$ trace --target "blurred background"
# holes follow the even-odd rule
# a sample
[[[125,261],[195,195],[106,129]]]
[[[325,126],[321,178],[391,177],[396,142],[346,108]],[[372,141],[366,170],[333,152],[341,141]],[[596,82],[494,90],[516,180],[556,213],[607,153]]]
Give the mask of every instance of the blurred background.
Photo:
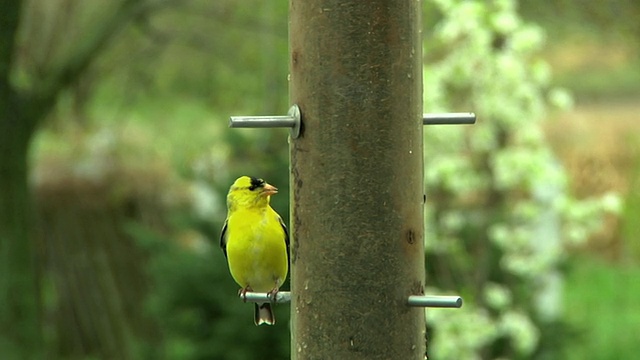
[[[283,130],[227,129],[229,115],[285,114],[288,108],[287,1],[180,0],[22,0],[0,4],[0,170],[0,270],[0,354],[3,359],[289,359],[289,306],[276,306],[276,327],[254,327],[251,306],[236,299],[237,287],[229,275],[217,240],[226,213],[225,194],[234,178],[246,174],[262,177],[282,190],[271,202],[288,224],[288,133]],[[462,310],[427,310],[429,359],[632,359],[640,350],[640,281],[640,51],[640,3],[630,0],[577,1],[491,0],[479,1],[425,0],[423,8],[425,112],[476,112],[479,122],[475,126],[425,127],[426,243],[428,292],[463,295]]]

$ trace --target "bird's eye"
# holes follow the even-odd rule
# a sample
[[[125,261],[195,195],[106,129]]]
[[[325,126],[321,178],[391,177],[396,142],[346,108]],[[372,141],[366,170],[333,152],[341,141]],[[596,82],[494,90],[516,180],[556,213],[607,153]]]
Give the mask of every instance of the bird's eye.
[[[256,177],[251,177],[251,181],[250,186],[248,189],[251,191],[255,190],[257,188],[264,186],[265,182],[263,179],[255,178]]]

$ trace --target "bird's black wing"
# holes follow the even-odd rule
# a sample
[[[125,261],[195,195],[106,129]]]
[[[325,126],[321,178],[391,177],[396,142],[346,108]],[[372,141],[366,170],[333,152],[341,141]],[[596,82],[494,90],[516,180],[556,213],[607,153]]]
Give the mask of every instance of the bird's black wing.
[[[227,232],[228,218],[224,223],[223,227],[221,231],[220,240],[220,246],[222,250],[225,257],[226,259],[227,255],[226,247],[227,243]],[[288,234],[287,237],[288,239]]]
[[[288,260],[290,260],[290,239],[288,230],[281,217],[279,216],[278,215],[278,219],[284,231],[285,235],[285,241],[286,245],[287,255]]]

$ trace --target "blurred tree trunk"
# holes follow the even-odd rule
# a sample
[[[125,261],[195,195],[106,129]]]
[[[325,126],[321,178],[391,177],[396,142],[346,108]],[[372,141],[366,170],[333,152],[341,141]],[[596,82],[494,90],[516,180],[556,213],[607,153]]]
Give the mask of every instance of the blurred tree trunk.
[[[30,198],[27,186],[27,165],[28,145],[33,132],[31,121],[21,121],[19,114],[21,110],[13,104],[18,99],[13,96],[7,96],[5,92],[0,98],[0,171],[0,314],[0,354],[14,353],[22,358],[30,358],[21,351],[38,353],[41,341],[38,318],[38,303],[39,295],[33,256],[33,246],[30,232],[31,226]]]
[[[30,204],[27,180],[27,160],[29,143],[34,131],[36,121],[33,117],[36,112],[25,112],[23,100],[10,84],[10,78],[17,31],[20,17],[21,1],[3,0],[0,4],[0,89],[0,324],[0,355],[28,359],[41,356],[42,340],[39,323],[39,294],[32,250]]]

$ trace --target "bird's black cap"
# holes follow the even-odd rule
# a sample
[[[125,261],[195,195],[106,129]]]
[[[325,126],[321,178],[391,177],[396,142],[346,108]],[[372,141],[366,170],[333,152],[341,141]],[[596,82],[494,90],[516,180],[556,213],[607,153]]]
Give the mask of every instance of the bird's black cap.
[[[263,179],[258,178],[254,177],[250,177],[251,181],[251,186],[250,184],[249,190],[253,191],[254,190],[257,188],[264,186],[265,182]]]

